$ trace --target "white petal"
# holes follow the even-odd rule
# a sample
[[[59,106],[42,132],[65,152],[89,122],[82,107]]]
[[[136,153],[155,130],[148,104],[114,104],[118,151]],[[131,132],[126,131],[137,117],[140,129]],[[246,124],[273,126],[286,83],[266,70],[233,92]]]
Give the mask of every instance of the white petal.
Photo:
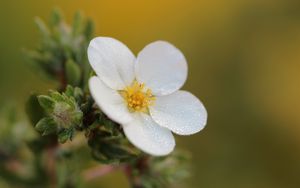
[[[89,45],[87,53],[88,53],[88,58],[91,65],[93,69],[96,73],[99,78],[107,85],[113,89],[119,90],[124,88],[126,86],[131,84],[135,76],[134,71],[135,56],[133,54],[128,48],[128,47],[119,41],[115,39],[107,37],[99,37],[92,39]]]
[[[129,141],[138,148],[147,153],[156,156],[161,156],[166,155],[173,151],[175,145],[175,141],[171,131],[156,124],[149,115],[143,114],[135,114],[135,120],[127,124],[123,125],[124,132]]]
[[[166,95],[174,92],[182,87],[187,77],[187,64],[184,55],[175,47],[171,44],[167,42],[162,41],[158,41],[152,43],[148,45],[138,54],[137,61],[135,68],[136,76],[138,81],[145,84],[146,86],[150,88],[155,95]]]
[[[90,78],[89,83],[90,92],[96,103],[100,108],[108,117],[116,122],[121,124],[126,123],[132,121],[132,114],[129,112],[124,100],[120,94],[116,91],[110,88],[103,83],[98,77],[95,76]]]
[[[155,122],[156,122],[160,125],[169,129],[175,133],[181,135],[188,135],[196,133],[203,129],[206,124],[207,120],[207,112],[204,106],[199,99],[190,93],[185,91],[178,91],[167,96],[157,97],[154,106],[150,107],[150,113]]]

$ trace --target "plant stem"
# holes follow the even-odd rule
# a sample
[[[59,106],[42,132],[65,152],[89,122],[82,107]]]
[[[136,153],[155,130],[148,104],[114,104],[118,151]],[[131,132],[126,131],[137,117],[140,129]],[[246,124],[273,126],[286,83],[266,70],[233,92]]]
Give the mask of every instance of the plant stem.
[[[65,73],[65,68],[63,68],[63,70],[58,73],[57,76],[60,83],[60,89],[59,87],[60,91],[64,91],[67,85],[67,81]],[[65,66],[64,64],[63,66]]]
[[[50,187],[53,188],[55,188],[57,184],[56,171],[56,167],[55,169],[56,164],[54,163],[56,163],[55,154],[56,150],[56,146],[52,147],[47,148],[46,152],[47,154],[46,168],[48,176],[49,176],[50,183]]]
[[[89,181],[95,178],[100,177],[101,177],[110,173],[120,168],[117,166],[110,165],[106,165],[104,166],[99,166],[89,169],[88,169],[83,172],[83,176],[86,181]]]
[[[125,174],[126,175],[128,180],[131,187],[132,188],[142,188],[141,184],[140,183],[139,179],[135,178],[132,171],[132,166],[128,165],[125,165],[123,169]]]

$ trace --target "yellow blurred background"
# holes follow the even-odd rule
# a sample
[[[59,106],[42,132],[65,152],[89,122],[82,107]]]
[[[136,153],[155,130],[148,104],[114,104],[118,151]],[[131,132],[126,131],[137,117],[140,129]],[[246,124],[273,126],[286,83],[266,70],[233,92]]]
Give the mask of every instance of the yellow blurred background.
[[[178,147],[187,148],[192,154],[193,176],[187,180],[188,187],[195,188],[300,188],[300,40],[300,1],[285,0],[165,0],[11,0],[9,1],[0,1],[0,101],[10,101],[23,108],[24,102],[31,91],[45,92],[54,87],[53,83],[39,77],[25,63],[21,53],[22,48],[35,48],[40,37],[32,19],[38,16],[47,20],[52,9],[58,7],[65,15],[67,21],[71,21],[74,13],[79,10],[96,23],[96,36],[109,36],[119,39],[129,46],[136,55],[146,44],[156,40],[167,40],[183,51],[189,63],[189,77],[184,89],[191,91],[203,101],[208,111],[208,123],[206,128],[198,134],[187,137],[177,137]],[[121,174],[113,174],[98,180],[100,186],[107,188],[123,187],[125,180]]]

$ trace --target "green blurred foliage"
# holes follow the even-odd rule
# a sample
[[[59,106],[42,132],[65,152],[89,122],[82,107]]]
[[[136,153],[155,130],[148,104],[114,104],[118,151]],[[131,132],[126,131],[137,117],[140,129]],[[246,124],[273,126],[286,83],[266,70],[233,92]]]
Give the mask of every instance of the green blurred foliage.
[[[178,145],[190,150],[192,154],[193,176],[189,181],[189,187],[216,187],[229,188],[234,187],[253,188],[296,188],[300,186],[300,147],[299,143],[300,123],[300,73],[300,2],[292,0],[268,0],[264,1],[254,0],[222,0],[204,1],[187,0],[145,1],[91,0],[87,1],[71,0],[18,1],[14,0],[0,2],[0,21],[1,25],[0,36],[0,103],[4,109],[3,101],[14,101],[20,115],[29,91],[45,92],[50,88],[55,88],[55,83],[40,79],[25,63],[20,50],[25,47],[34,48],[38,42],[38,34],[32,21],[36,16],[47,17],[53,7],[60,7],[66,14],[67,19],[71,20],[75,11],[80,10],[96,22],[96,35],[112,36],[126,43],[136,53],[151,41],[161,39],[170,41],[183,51],[189,63],[189,77],[184,89],[194,92],[204,103],[209,113],[208,126],[200,133],[190,137],[177,137]],[[110,188],[126,185],[126,181],[120,173],[116,173],[91,182],[88,186],[92,187],[95,182],[100,187]],[[3,136],[0,143],[17,142],[20,136],[8,137]],[[16,131],[30,132],[23,126],[17,125]],[[5,129],[6,120],[1,116],[1,129]],[[6,136],[14,134],[7,129]]]

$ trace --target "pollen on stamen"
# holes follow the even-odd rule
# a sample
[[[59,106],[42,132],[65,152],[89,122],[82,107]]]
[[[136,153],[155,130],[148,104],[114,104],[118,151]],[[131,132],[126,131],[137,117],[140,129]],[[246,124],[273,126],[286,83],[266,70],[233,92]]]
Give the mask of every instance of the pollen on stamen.
[[[152,91],[149,89],[145,89],[145,84],[134,81],[132,85],[128,86],[121,91],[120,92],[120,93],[123,97],[130,111],[135,112],[133,111],[144,112],[148,112],[148,108],[149,106],[154,104],[155,98],[152,94]]]

